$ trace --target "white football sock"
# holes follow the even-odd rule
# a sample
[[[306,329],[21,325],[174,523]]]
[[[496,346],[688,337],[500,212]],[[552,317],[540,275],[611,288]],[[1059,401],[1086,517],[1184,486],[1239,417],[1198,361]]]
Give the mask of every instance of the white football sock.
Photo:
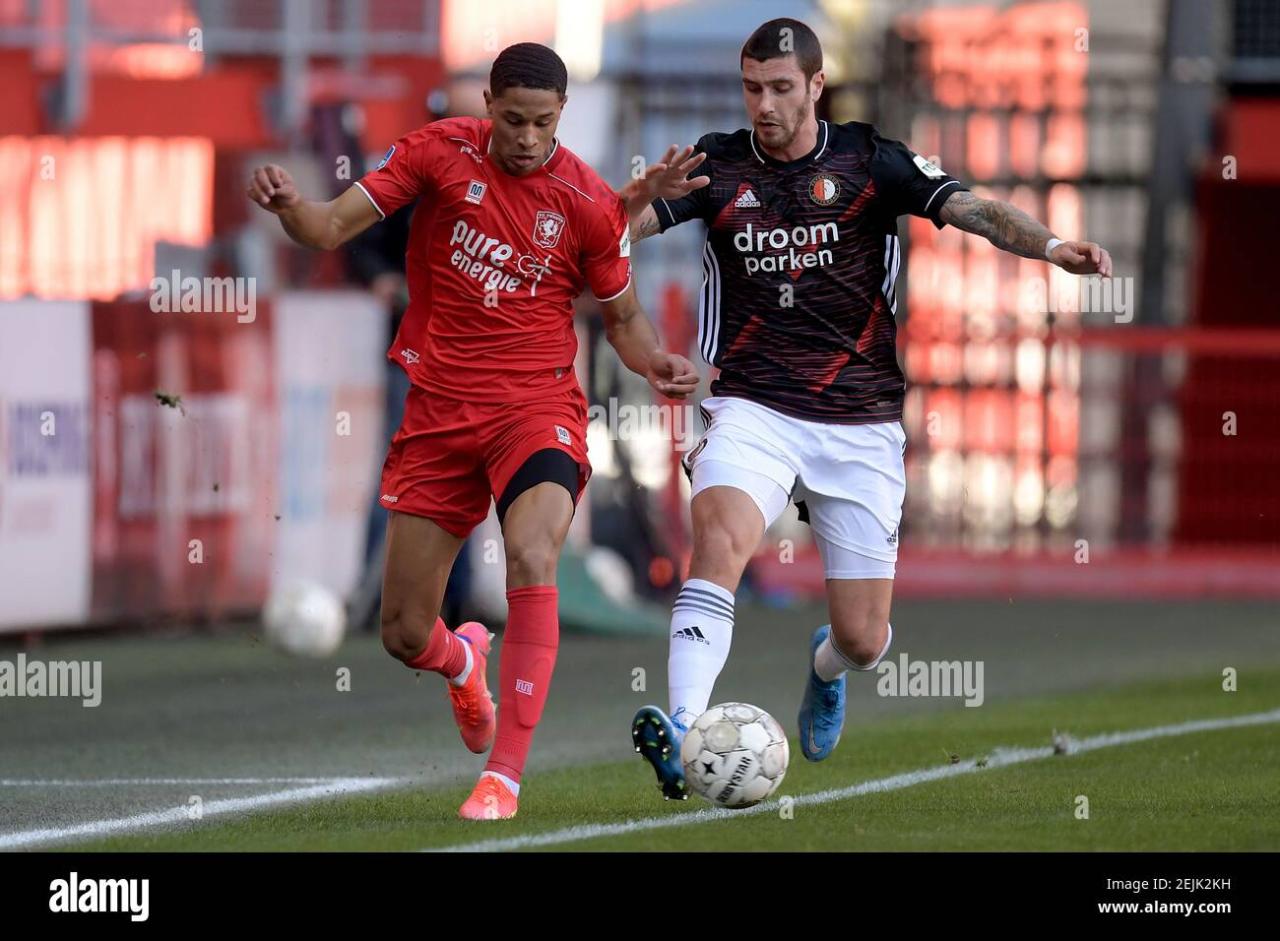
[[[489,776],[496,778],[509,788],[513,795],[518,797],[520,788],[520,784],[514,781],[507,776],[498,772],[490,771],[483,771],[480,777]]]
[[[464,686],[472,672],[475,660],[472,649],[472,645],[466,641],[459,638],[458,642],[463,643],[466,654],[466,664],[462,672],[456,677],[450,679],[449,682],[454,685],[459,687]]]
[[[891,624],[887,624],[887,634],[885,644],[874,660],[868,664],[859,664],[849,658],[835,646],[832,640],[834,635],[830,632],[814,653],[814,669],[819,678],[825,682],[832,682],[849,669],[864,672],[874,670],[886,654],[892,642],[893,633]]]
[[[732,637],[734,610],[734,594],[727,589],[703,579],[690,579],[682,587],[673,605],[668,667],[669,699],[672,717],[683,709],[681,720],[687,728],[707,707],[716,679],[727,661]]]

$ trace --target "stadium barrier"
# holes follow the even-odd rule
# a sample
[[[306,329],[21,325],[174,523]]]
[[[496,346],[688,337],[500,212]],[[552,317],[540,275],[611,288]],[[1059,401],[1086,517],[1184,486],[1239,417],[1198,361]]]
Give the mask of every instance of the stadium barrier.
[[[293,293],[258,301],[252,319],[228,313],[154,312],[146,299],[95,303],[22,300],[0,304],[0,632],[168,617],[212,618],[259,608],[274,584],[304,576],[346,596],[363,565],[365,525],[382,457],[385,312],[370,296],[359,292]]]
[[[291,293],[259,302],[252,320],[225,314],[155,313],[144,299],[98,303],[25,300],[0,303],[0,632],[175,617],[210,619],[259,608],[274,584],[306,576],[346,597],[363,565],[365,523],[383,454],[383,310],[363,292]],[[1065,437],[1068,452],[1050,453],[1044,421],[1011,406],[1017,427],[976,427],[1002,395],[1014,404],[1029,393],[1013,384],[957,385],[961,431],[931,434],[927,413],[908,418],[909,490],[897,584],[899,596],[1280,597],[1280,523],[1272,481],[1280,470],[1280,391],[1275,388],[1280,331],[1106,328],[1045,337],[1045,363],[1056,346],[1079,358],[1078,423]],[[752,566],[753,583],[768,596],[819,596],[824,579],[805,526],[785,517],[766,539]],[[673,471],[666,487],[650,494],[681,573],[687,559],[685,482]],[[587,628],[606,606],[591,579],[566,577],[566,618]],[[612,630],[659,630],[660,615],[619,608],[606,626]],[[1001,464],[1039,484],[991,488],[981,472]],[[1066,487],[1053,474],[1070,464]],[[920,492],[920,481],[931,481],[938,493]],[[977,391],[982,410],[964,404]],[[1125,409],[1138,402],[1138,425]]]

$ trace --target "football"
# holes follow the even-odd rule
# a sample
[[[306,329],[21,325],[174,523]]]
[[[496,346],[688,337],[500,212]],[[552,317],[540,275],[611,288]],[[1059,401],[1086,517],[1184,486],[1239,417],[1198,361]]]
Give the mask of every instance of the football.
[[[725,703],[711,707],[697,718],[684,738],[681,748],[681,758],[689,788],[717,806],[739,809],[763,802],[775,792],[784,778],[789,762],[789,746],[781,726],[770,714],[753,705],[741,703]]]
[[[346,625],[346,612],[341,599],[333,592],[321,585],[306,581],[297,581],[281,587],[272,593],[263,611],[263,624],[268,641],[275,647],[295,656],[324,657],[334,653],[341,644]]]

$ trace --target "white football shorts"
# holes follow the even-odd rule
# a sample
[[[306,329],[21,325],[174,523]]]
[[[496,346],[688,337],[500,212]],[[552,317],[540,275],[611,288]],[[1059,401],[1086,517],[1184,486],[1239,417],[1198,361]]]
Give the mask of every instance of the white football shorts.
[[[834,424],[795,418],[740,397],[712,396],[701,403],[709,427],[683,460],[690,475],[693,496],[711,486],[730,486],[748,493],[760,510],[767,530],[793,500],[806,512],[828,579],[894,578],[898,544],[898,532],[905,493],[905,431],[900,421],[860,424]]]

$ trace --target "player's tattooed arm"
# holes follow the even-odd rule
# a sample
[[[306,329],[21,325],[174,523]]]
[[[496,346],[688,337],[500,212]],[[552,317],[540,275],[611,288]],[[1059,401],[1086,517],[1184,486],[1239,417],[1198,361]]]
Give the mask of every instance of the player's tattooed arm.
[[[633,242],[658,234],[661,230],[655,209],[650,205],[645,208],[638,218],[632,219],[630,223],[630,237]]]
[[[1047,227],[1009,203],[981,198],[967,191],[958,191],[948,196],[939,213],[940,220],[964,231],[982,236],[998,248],[1027,258],[1046,259],[1072,273],[1112,275],[1112,265],[1110,255],[1096,243],[1081,241],[1060,241],[1046,257],[1045,249],[1053,234]]]
[[[1045,226],[1008,203],[980,198],[967,191],[959,191],[948,196],[939,214],[941,220],[964,231],[982,236],[998,248],[1029,258],[1043,258],[1046,244],[1053,235]]]
[[[379,220],[380,216],[370,200],[358,187],[352,186],[335,199],[327,202],[316,202],[303,199],[287,171],[277,165],[272,164],[255,169],[250,179],[247,195],[257,205],[277,215],[285,232],[296,242],[306,247],[327,250],[337,248]]]
[[[640,305],[633,285],[628,285],[624,292],[611,300],[602,303],[607,338],[626,367],[633,372],[644,377],[656,391],[673,398],[684,398],[696,390],[699,380],[696,368],[686,357],[664,351],[660,348],[656,331]]]

